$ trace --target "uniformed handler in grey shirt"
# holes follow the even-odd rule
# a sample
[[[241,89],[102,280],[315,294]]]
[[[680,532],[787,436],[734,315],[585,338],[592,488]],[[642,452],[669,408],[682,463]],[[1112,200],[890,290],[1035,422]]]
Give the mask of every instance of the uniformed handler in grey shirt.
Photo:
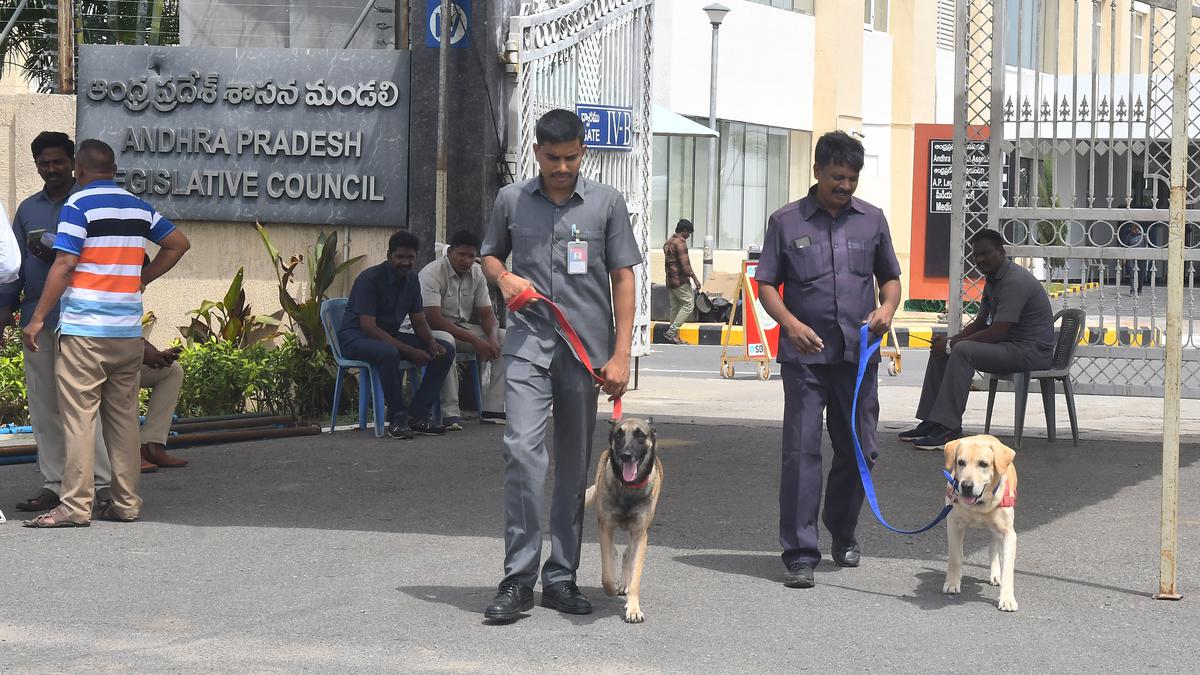
[[[500,288],[506,303],[530,286],[559,305],[581,339],[591,362],[605,382],[602,388],[612,401],[624,394],[629,378],[635,284],[632,266],[643,263],[623,197],[616,190],[578,175],[583,155],[584,125],[575,113],[561,109],[549,111],[537,121],[534,151],[539,167],[538,177],[503,187],[498,195],[482,249],[484,273]],[[544,303],[537,302],[511,314],[503,348],[506,376],[507,425],[504,433],[505,569],[496,597],[483,613],[488,620],[511,621],[533,607],[533,590],[541,557],[543,493],[549,458],[544,439],[550,412],[554,415],[555,481],[550,514],[551,554],[541,569],[542,605],[570,614],[589,614],[592,607],[575,582],[580,555],[585,490],[597,411],[597,388],[592,377],[573,354]],[[504,265],[511,252],[512,271]]]
[[[1054,344],[1053,317],[1047,294],[1041,283],[1029,271],[1007,259],[1002,236],[994,230],[983,230],[972,237],[973,257],[977,268],[986,278],[983,299],[976,319],[955,336],[934,338],[916,416],[921,424],[900,434],[900,439],[912,441],[917,448],[932,450],[943,449],[945,444],[962,436],[962,419],[975,371],[1005,373],[1046,369],[1052,364]]]
[[[861,553],[854,533],[864,497],[859,476],[851,425],[861,326],[866,323],[878,336],[887,332],[901,297],[900,272],[886,219],[880,209],[853,196],[864,161],[863,144],[842,131],[826,132],[815,145],[814,185],[806,197],[782,207],[770,217],[756,274],[762,306],[781,326],[778,355],[784,390],[779,536],[786,573],[784,584],[791,588],[811,588],[814,584],[813,571],[822,557],[818,545],[818,513],[832,537],[831,557],[841,567],[857,567]],[[878,416],[877,353],[865,371],[856,423],[864,456],[872,467],[878,452],[876,433]],[[823,412],[833,451],[822,508],[822,426]]]

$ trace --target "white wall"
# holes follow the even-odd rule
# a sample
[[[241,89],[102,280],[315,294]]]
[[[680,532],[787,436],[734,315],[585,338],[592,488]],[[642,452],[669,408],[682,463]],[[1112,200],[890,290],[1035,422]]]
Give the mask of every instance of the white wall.
[[[945,49],[936,49],[935,80],[935,124],[954,124],[954,51]]]
[[[856,196],[874,204],[886,207],[891,201],[892,92],[893,86],[893,40],[887,33],[864,30],[863,39],[862,107],[862,140],[866,156]]]
[[[814,87],[814,20],[811,16],[740,0],[722,0],[731,9],[720,29],[717,118],[727,119],[799,130],[811,130],[813,126],[812,95]],[[659,0],[656,4],[655,27],[654,101],[678,114],[707,117],[709,107],[711,39],[712,28],[702,8],[712,0]]]

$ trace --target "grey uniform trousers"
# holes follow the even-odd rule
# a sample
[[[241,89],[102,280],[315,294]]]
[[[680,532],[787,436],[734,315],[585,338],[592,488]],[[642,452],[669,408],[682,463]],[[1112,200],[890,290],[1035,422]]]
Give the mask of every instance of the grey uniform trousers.
[[[544,440],[549,417],[553,410],[555,472],[550,517],[551,552],[542,569],[542,586],[561,581],[574,581],[580,557],[585,492],[596,418],[598,390],[591,376],[573,354],[563,339],[559,338],[550,368],[544,368],[520,357],[505,354],[507,423],[503,439],[506,464],[504,478],[505,516],[505,581],[514,581],[531,588],[537,579],[541,555],[543,499],[549,456]]]
[[[931,352],[916,414],[918,420],[931,421],[953,430],[961,429],[963,416],[975,371],[1006,373],[1031,369],[1028,357],[1022,348],[1011,342],[987,343],[975,341],[963,341],[953,343],[951,352],[948,356],[943,352]]]

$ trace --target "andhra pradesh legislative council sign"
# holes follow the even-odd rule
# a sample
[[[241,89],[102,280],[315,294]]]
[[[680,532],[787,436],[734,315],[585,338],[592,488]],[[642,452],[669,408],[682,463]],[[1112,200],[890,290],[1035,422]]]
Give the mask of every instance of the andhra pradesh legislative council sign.
[[[178,219],[398,226],[406,219],[408,134],[408,52],[383,50],[247,49],[83,45],[81,49],[77,99],[77,140],[97,138],[111,144],[117,156],[117,183],[150,202],[167,217]]]

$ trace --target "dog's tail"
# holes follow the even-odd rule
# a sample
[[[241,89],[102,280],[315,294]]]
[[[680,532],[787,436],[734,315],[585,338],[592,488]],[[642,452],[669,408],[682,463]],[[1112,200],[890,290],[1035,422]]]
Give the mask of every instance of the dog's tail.
[[[585,508],[589,508],[593,507],[595,494],[596,490],[596,486],[594,484],[588,487],[585,494]]]

